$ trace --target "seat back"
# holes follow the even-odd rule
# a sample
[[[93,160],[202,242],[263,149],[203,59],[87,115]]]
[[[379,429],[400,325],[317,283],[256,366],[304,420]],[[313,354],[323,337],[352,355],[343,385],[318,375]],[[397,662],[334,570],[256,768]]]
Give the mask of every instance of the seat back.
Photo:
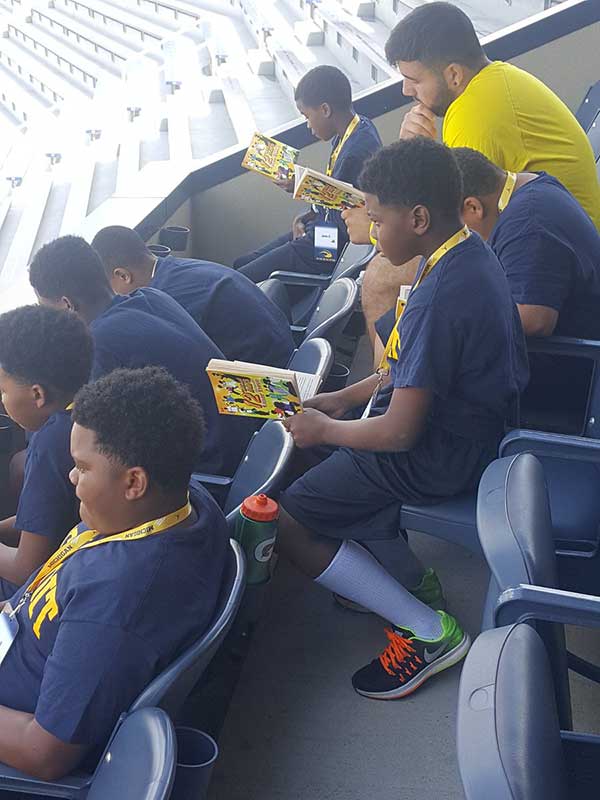
[[[166,800],[170,795],[174,779],[176,763],[176,740],[172,722],[164,710],[148,707],[129,714],[120,725],[94,774],[89,791],[86,796],[87,800],[104,800],[126,796],[130,800]]]
[[[355,280],[366,267],[377,251],[376,247],[370,244],[354,244],[349,242],[344,249],[340,257],[332,274],[331,283],[343,277],[347,277]]]
[[[131,706],[130,713],[144,707],[157,706],[165,710],[173,719],[210,662],[232,624],[240,604],[245,586],[245,562],[243,553],[238,543],[231,539],[228,549],[221,587],[213,620],[206,631],[147,686]]]
[[[268,299],[282,311],[289,323],[292,323],[292,309],[288,290],[285,284],[281,281],[275,278],[270,278],[257,284],[258,286]]]
[[[223,509],[229,525],[237,514],[240,505],[247,496],[263,493],[275,499],[279,494],[293,451],[293,439],[278,420],[269,420],[255,433],[235,474]]]
[[[566,771],[554,698],[552,678],[544,645],[535,630],[525,623],[483,632],[475,641],[464,663],[460,681],[457,726],[457,746],[459,767],[466,800],[568,800]]]
[[[335,281],[323,292],[306,328],[305,341],[317,337],[327,339],[333,348],[354,309],[358,296],[358,287],[354,280],[346,277]]]
[[[594,152],[594,157],[597,162],[600,158],[600,80],[589,89],[577,112],[576,117],[587,134]]]
[[[333,351],[329,342],[324,339],[312,337],[311,339],[303,341],[292,357],[288,366],[290,370],[312,374],[321,376],[322,382],[328,377],[333,361]]]

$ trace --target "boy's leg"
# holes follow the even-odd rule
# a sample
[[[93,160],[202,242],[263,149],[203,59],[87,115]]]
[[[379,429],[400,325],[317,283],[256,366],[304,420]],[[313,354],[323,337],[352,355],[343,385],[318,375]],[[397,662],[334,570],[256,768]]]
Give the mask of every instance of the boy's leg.
[[[256,283],[268,279],[272,272],[279,270],[317,274],[331,272],[335,265],[316,261],[314,257],[314,241],[312,235],[306,234],[296,239],[286,242],[280,246],[273,249],[241,267],[239,271]]]
[[[237,258],[233,263],[233,268],[237,270],[254,260],[292,240],[292,233],[288,232],[279,236],[257,249]]]

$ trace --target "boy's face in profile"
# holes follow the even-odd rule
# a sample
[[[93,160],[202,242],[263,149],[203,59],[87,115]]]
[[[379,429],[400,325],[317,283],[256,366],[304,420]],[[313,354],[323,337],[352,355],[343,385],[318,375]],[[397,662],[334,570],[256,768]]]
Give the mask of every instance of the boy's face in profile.
[[[319,139],[326,141],[330,140],[335,134],[331,117],[331,110],[328,104],[324,103],[315,108],[304,105],[301,101],[297,101],[296,105],[300,114],[305,117],[309,130]]]
[[[19,425],[29,431],[37,431],[43,424],[47,418],[43,411],[46,402],[45,391],[41,386],[23,384],[0,368],[0,397],[7,414]]]
[[[127,500],[125,495],[127,471],[123,466],[110,459],[98,449],[95,432],[74,422],[71,434],[71,452],[75,465],[69,476],[72,483],[75,487],[77,497],[80,501],[80,515],[82,520],[90,529],[94,529],[104,534],[110,534],[122,531],[124,527],[123,521],[127,519]]]
[[[419,249],[420,240],[416,230],[414,213],[413,209],[382,205],[376,196],[366,193],[366,205],[368,216],[375,224],[375,234],[383,254],[394,266],[400,266],[420,254]]]

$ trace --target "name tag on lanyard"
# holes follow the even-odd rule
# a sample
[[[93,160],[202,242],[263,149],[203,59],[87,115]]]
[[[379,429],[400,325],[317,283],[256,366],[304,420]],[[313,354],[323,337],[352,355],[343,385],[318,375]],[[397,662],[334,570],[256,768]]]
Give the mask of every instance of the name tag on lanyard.
[[[337,262],[338,246],[338,229],[336,225],[324,223],[321,223],[314,226],[314,260],[333,263]]]
[[[11,605],[7,601],[0,615],[0,664],[2,664],[18,633],[19,625],[17,617],[13,615],[13,610]]]

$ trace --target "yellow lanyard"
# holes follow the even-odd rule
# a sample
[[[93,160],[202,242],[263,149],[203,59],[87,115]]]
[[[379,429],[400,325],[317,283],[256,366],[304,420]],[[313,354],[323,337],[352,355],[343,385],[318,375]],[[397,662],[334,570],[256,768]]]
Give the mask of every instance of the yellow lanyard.
[[[331,154],[326,171],[326,176],[331,176],[337,160],[342,148],[346,142],[360,123],[360,117],[356,114],[355,114],[339,142]]]
[[[400,343],[398,324],[407,304],[407,298],[399,297],[396,304],[396,322],[388,339],[377,373],[381,376],[381,383],[384,375],[389,374],[389,358],[397,360]],[[466,225],[446,241],[429,257],[411,291],[415,291],[432,271],[441,258],[460,243],[468,239],[471,233]]]
[[[77,534],[77,526],[72,529],[66,537],[57,552],[49,559],[45,563],[35,577],[28,586],[10,617],[14,617],[35,591],[38,586],[50,575],[58,570],[66,560],[80,550],[87,549],[116,541],[132,541],[148,537],[163,532],[188,518],[193,510],[189,500],[186,504],[176,511],[120,533],[94,540],[99,532],[95,530],[88,530]]]
[[[498,212],[502,213],[509,203],[516,186],[517,178],[517,174],[513,172],[508,171],[506,181],[498,202]]]

